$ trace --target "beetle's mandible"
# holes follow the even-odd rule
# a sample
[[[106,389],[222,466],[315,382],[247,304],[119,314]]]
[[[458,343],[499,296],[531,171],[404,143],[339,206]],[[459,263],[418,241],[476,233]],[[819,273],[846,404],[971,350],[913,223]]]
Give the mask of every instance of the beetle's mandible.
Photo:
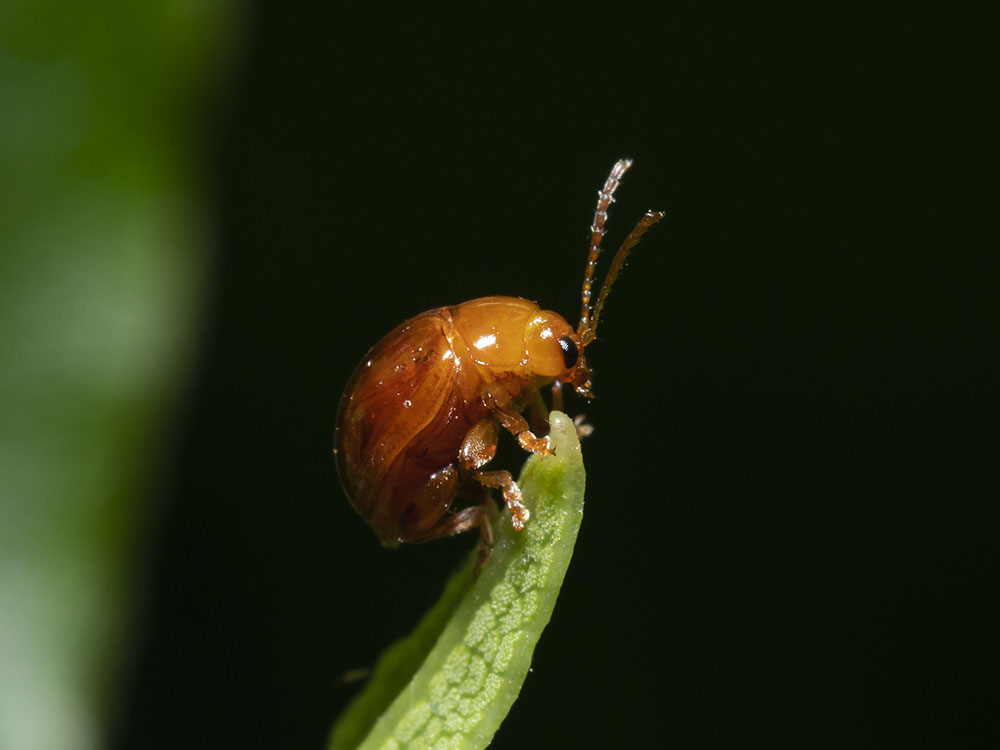
[[[516,297],[491,296],[425,312],[401,324],[372,348],[354,372],[341,399],[337,417],[334,451],[341,482],[353,506],[369,522],[384,545],[429,541],[479,527],[484,543],[491,543],[490,520],[496,510],[486,488],[500,488],[515,529],[522,529],[530,516],[511,473],[484,468],[495,455],[500,428],[508,430],[525,450],[544,454],[550,452],[548,437],[535,435],[546,427],[546,411],[539,389],[551,383],[556,407],[561,403],[561,383],[572,385],[580,395],[593,398],[585,350],[593,342],[606,297],[627,256],[647,229],[663,218],[663,212],[647,211],[616,252],[595,304],[591,303],[591,288],[612,196],[632,161],[619,159],[599,192],[582,289],[582,311],[576,330],[557,313],[540,309],[536,303]],[[452,506],[461,489],[474,503],[457,511]],[[528,411],[531,426],[521,413]]]

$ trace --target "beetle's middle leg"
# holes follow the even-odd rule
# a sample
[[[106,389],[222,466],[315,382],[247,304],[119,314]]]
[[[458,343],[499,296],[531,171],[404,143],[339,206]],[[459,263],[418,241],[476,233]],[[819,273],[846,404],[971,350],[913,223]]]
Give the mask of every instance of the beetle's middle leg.
[[[486,487],[497,488],[501,489],[505,501],[511,513],[512,526],[517,531],[522,531],[530,516],[530,512],[523,502],[521,491],[510,473],[505,470],[486,471],[478,470],[474,474],[475,478]]]
[[[525,522],[530,518],[530,512],[524,504],[520,490],[510,473],[504,470],[485,471],[481,468],[495,456],[499,432],[497,421],[493,418],[487,418],[473,425],[466,435],[460,449],[459,458],[461,466],[471,472],[474,478],[485,487],[501,489],[504,500],[511,512],[513,528],[519,531],[523,529]]]
[[[558,380],[554,380],[551,385],[552,405],[552,411],[563,411],[564,406],[563,404],[564,400],[562,383]]]

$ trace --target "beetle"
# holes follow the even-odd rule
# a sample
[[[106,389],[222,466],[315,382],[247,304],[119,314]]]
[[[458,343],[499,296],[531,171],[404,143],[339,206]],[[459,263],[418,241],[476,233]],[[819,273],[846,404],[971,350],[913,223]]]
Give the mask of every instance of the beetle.
[[[522,449],[541,454],[552,453],[547,436],[536,435],[522,413],[527,410],[537,431],[547,423],[539,388],[552,384],[554,408],[561,408],[561,384],[569,384],[583,397],[594,398],[584,350],[593,342],[605,300],[625,260],[642,235],[665,215],[660,211],[646,211],[616,253],[595,303],[591,305],[591,288],[612,196],[632,161],[623,158],[615,164],[598,195],[583,283],[581,317],[575,330],[559,313],[540,309],[535,302],[516,297],[492,296],[427,311],[396,327],[370,350],[351,376],[337,410],[334,453],[341,483],[353,506],[387,546],[434,540],[479,527],[484,545],[492,544],[490,520],[497,510],[486,488],[500,488],[515,530],[522,530],[530,514],[509,471],[485,469],[494,456],[501,427],[515,436]],[[460,510],[452,509],[461,488],[479,501]]]

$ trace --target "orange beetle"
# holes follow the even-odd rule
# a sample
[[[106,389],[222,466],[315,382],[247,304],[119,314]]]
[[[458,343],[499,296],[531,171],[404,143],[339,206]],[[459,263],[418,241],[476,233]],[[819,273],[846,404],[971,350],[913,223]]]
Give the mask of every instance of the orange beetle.
[[[546,424],[539,388],[552,383],[555,407],[561,407],[561,383],[572,384],[581,395],[592,399],[590,374],[583,352],[594,339],[604,301],[628,254],[645,231],[663,217],[663,212],[647,211],[614,256],[595,306],[591,307],[591,286],[612,196],[631,161],[617,161],[598,196],[582,293],[581,319],[575,331],[558,313],[539,309],[538,304],[521,298],[493,296],[427,311],[400,325],[372,348],[353,374],[339,404],[334,449],[341,482],[353,506],[369,522],[384,545],[428,541],[479,527],[485,543],[491,542],[490,518],[497,510],[488,497],[479,497],[477,503],[456,511],[451,508],[462,486],[468,495],[485,495],[485,488],[500,488],[510,510],[513,527],[520,531],[530,515],[509,472],[483,469],[495,455],[500,426],[512,433],[525,450],[543,454],[551,453],[548,438],[535,435],[521,412],[527,408],[535,426]]]

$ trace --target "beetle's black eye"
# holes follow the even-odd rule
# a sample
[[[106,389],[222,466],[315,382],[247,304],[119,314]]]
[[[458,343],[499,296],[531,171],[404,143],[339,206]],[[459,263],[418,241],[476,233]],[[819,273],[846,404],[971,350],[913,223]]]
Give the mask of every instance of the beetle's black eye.
[[[574,341],[568,336],[564,336],[558,339],[558,341],[563,353],[564,362],[566,369],[570,369],[576,366],[579,355],[578,349]]]

